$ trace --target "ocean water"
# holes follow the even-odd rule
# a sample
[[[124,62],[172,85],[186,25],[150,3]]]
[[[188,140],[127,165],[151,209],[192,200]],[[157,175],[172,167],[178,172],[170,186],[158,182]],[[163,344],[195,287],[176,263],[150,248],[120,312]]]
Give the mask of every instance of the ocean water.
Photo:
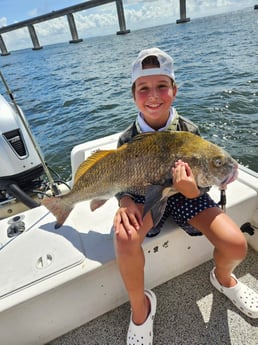
[[[134,31],[126,35],[115,35],[85,39],[81,44],[64,43],[46,46],[37,52],[27,49],[11,52],[10,56],[0,57],[0,68],[8,83],[18,103],[24,112],[34,135],[49,166],[58,171],[64,179],[70,177],[70,152],[74,145],[120,131],[129,125],[135,117],[137,110],[131,96],[130,81],[131,63],[141,49],[157,46],[172,55],[174,59],[176,78],[179,90],[174,104],[180,114],[187,117],[199,125],[202,135],[207,139],[226,149],[242,164],[258,172],[258,11],[249,8],[240,11],[192,20],[186,24],[171,24]],[[4,87],[0,84],[0,93],[7,97]]]

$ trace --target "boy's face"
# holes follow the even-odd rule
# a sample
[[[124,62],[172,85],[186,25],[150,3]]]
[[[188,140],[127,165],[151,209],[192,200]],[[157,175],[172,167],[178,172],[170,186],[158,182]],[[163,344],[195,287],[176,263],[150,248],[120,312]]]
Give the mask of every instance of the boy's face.
[[[135,82],[135,86],[134,99],[137,106],[139,110],[142,114],[145,120],[153,129],[157,129],[163,127],[166,123],[170,113],[170,108],[175,98],[176,94],[176,86],[172,86],[172,80],[168,76],[162,75],[154,75],[152,76],[146,76],[138,78]]]

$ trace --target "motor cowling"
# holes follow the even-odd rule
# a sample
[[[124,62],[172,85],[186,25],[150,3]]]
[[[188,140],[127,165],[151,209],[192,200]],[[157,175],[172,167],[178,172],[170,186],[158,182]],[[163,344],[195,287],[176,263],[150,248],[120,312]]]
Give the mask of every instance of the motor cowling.
[[[0,95],[0,190],[7,189],[10,184],[17,184],[21,189],[26,189],[34,179],[38,177],[42,174],[43,168],[40,160],[28,133],[21,120],[14,106],[6,101],[4,97]],[[21,109],[19,109],[25,121],[26,121],[23,113]]]

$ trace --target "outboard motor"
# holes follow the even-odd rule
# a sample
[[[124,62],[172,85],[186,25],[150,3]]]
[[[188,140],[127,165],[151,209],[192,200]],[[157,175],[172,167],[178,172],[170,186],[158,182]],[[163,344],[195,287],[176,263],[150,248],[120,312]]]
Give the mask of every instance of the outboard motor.
[[[30,130],[29,126],[21,109],[17,104],[13,95],[3,75],[0,70],[0,76],[12,103],[7,102],[4,97],[0,95],[0,219],[20,212],[27,208],[33,208],[40,205],[40,199],[44,196],[55,196],[61,193],[60,186],[63,192],[67,192],[71,187],[59,178],[55,182],[46,163]],[[47,176],[47,181],[43,178]]]
[[[0,94],[0,202],[11,197],[11,195],[20,201],[30,208],[36,207],[40,204],[36,202],[26,193],[35,186],[35,181],[37,181],[43,172],[42,164],[31,140],[27,130],[21,120],[20,116],[22,116],[26,124],[25,116],[19,107],[19,115],[13,104],[8,103]]]

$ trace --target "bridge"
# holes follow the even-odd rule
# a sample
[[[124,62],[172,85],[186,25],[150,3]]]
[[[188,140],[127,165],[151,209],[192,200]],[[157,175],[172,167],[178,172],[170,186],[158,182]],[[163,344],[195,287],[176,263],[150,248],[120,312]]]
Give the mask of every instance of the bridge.
[[[19,22],[6,26],[0,28],[0,45],[1,55],[4,56],[11,54],[7,49],[2,34],[22,28],[27,27],[32,41],[33,46],[32,50],[36,50],[43,49],[39,42],[36,31],[34,25],[42,22],[54,19],[59,17],[66,16],[68,21],[68,23],[72,38],[68,43],[77,43],[83,40],[79,38],[74,18],[73,13],[114,2],[116,3],[117,14],[120,30],[116,34],[126,34],[130,32],[126,27],[123,5],[122,0],[92,0],[68,7],[39,16],[26,20]],[[185,23],[191,19],[186,17],[186,0],[179,0],[180,4],[180,18],[175,22],[180,23]]]

